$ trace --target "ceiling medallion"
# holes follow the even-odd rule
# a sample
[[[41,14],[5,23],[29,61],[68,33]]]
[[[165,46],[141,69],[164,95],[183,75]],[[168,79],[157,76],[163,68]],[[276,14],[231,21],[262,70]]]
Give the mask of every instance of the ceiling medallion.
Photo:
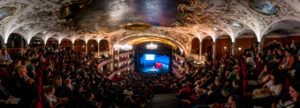
[[[151,25],[146,23],[140,22],[127,22],[129,23],[125,23],[120,26],[120,28],[122,28],[126,30],[146,30],[151,28]]]
[[[235,21],[229,21],[229,25],[230,24],[235,27],[241,27],[244,26],[240,23]]]
[[[250,8],[260,13],[267,15],[278,15],[279,13],[280,8],[278,7],[274,1],[275,0],[246,0],[247,3]]]
[[[8,17],[13,15],[15,13],[16,9],[15,7],[3,7],[1,8],[0,9],[0,20],[2,20]]]

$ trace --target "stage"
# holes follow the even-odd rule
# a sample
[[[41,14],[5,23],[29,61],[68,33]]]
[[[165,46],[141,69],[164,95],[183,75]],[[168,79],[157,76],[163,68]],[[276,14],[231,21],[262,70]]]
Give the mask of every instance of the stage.
[[[151,67],[144,67],[138,68],[138,71],[148,73],[168,73],[168,70],[164,69],[156,68],[153,66]]]

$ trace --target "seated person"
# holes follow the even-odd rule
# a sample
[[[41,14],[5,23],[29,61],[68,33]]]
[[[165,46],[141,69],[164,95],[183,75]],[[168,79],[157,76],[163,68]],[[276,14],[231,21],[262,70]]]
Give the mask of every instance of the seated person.
[[[54,95],[55,91],[55,88],[52,86],[48,86],[44,87],[44,93],[43,97],[45,102],[44,107],[45,108],[55,108],[63,103],[68,101],[68,98],[58,98]]]
[[[17,107],[11,104],[18,104],[19,101],[20,100],[11,95],[7,89],[1,84],[1,78],[0,81],[0,106],[1,108],[4,107]]]

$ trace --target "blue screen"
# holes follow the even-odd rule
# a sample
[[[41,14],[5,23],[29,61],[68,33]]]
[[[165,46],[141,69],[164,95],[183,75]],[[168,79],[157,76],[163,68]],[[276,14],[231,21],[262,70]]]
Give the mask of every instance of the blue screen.
[[[170,60],[169,56],[164,55],[148,54],[143,54],[140,58],[140,65],[138,66],[142,66],[139,68],[144,71],[148,71],[149,68],[155,68],[159,70],[161,72],[168,72],[169,70],[169,64]]]

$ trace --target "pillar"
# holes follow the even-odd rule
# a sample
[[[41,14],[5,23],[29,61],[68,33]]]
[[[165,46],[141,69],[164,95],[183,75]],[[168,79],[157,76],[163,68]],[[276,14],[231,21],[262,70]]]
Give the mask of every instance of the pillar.
[[[114,72],[114,62],[110,62],[112,63],[109,63],[109,67],[111,72]]]
[[[100,42],[99,40],[98,47],[98,54],[100,58]]]
[[[235,55],[236,47],[236,43],[234,42],[233,41],[231,47],[232,51],[231,55],[232,54],[233,57]]]
[[[88,44],[86,42],[85,49],[86,54],[88,54]]]
[[[257,48],[257,53],[263,54],[262,53],[264,52],[262,51],[263,49],[262,50],[263,46],[261,42],[257,42],[256,48],[257,46],[256,50]]]
[[[72,46],[71,47],[74,52],[75,50],[75,46],[72,42]]]
[[[212,58],[215,59],[216,59],[216,42],[213,42],[213,51]]]
[[[202,61],[202,42],[200,42],[199,51],[199,60]]]
[[[8,49],[8,43],[4,43],[3,45],[3,49]]]

